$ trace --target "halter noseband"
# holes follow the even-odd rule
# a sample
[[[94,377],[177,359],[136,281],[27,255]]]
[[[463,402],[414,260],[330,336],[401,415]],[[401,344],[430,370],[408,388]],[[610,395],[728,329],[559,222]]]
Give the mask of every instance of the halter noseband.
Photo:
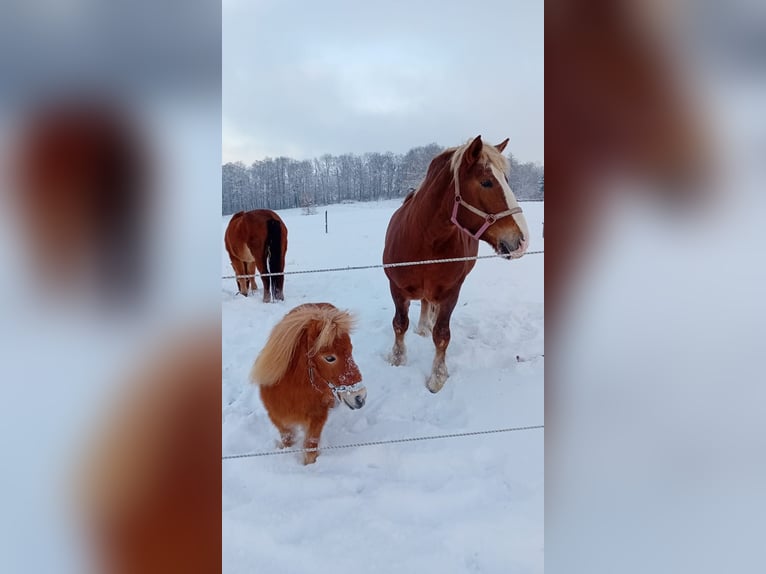
[[[356,383],[352,385],[333,385],[329,380],[324,380],[332,392],[336,399],[340,400],[339,394],[342,393],[357,392],[365,388],[365,387],[362,381]],[[309,380],[312,387],[319,391],[320,389],[314,384],[313,369],[310,357],[308,362],[309,376]]]
[[[489,214],[467,203],[460,195],[458,173],[454,173],[455,189],[455,199],[451,217],[451,222],[456,225],[459,229],[474,239],[478,240],[481,236],[492,224],[505,217],[523,212],[522,208],[518,206],[493,214]],[[457,213],[460,205],[461,205],[476,215],[486,220],[476,233],[472,233],[457,221]]]

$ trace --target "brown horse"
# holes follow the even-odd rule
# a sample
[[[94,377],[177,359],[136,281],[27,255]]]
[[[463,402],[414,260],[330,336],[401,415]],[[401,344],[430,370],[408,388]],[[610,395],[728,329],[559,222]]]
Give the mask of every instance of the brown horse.
[[[287,229],[284,223],[276,213],[270,210],[263,209],[237,213],[232,216],[225,233],[225,245],[236,275],[255,275],[256,268],[261,273],[280,273],[284,271],[284,265],[287,248]],[[284,275],[271,276],[262,276],[264,288],[263,302],[270,302],[272,297],[276,300],[283,300]],[[239,293],[247,297],[250,290],[257,290],[255,277],[236,278]]]
[[[294,445],[296,426],[305,429],[304,448],[317,448],[322,430],[330,410],[341,400],[351,409],[362,408],[366,399],[366,392],[359,369],[353,359],[350,333],[353,323],[352,316],[328,303],[300,305],[289,312],[273,329],[266,344],[253,365],[250,376],[251,380],[260,386],[260,395],[269,417],[281,434],[280,449]],[[319,451],[304,452],[304,465],[315,462]]]
[[[383,263],[477,256],[479,239],[491,244],[498,253],[511,258],[520,257],[528,247],[529,233],[522,212],[507,181],[508,162],[502,155],[507,139],[497,146],[487,145],[478,137],[461,147],[448,149],[432,160],[424,180],[416,191],[409,194],[400,208],[392,216],[386,234]],[[425,336],[432,331],[436,352],[432,371],[426,386],[433,394],[442,388],[448,376],[444,355],[450,340],[449,321],[458,299],[462,283],[475,264],[474,260],[464,262],[433,264],[385,269],[396,310],[393,322],[395,341],[390,358],[392,365],[402,365],[406,359],[404,336],[409,324],[408,312],[411,299],[421,299],[421,315],[416,333]]]

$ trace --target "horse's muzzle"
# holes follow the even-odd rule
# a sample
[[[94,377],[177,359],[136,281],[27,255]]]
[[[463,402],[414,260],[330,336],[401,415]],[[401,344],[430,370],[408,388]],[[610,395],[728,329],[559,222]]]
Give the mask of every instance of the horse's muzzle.
[[[526,250],[529,242],[524,238],[520,236],[512,239],[501,239],[498,243],[496,250],[498,254],[510,259],[513,258],[521,257]]]
[[[342,395],[341,397],[343,401],[350,409],[354,410],[359,409],[363,407],[366,401],[367,392],[365,388],[356,393],[347,393]]]
[[[501,240],[499,244],[499,250],[501,254],[505,255],[509,255],[514,252],[518,250],[521,244],[521,238],[514,241]]]

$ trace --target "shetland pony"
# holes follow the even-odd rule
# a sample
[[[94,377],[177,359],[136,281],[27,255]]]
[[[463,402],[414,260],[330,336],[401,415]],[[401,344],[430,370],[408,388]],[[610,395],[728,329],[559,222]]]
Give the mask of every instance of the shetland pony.
[[[496,146],[485,144],[479,135],[467,144],[446,150],[432,160],[424,180],[417,189],[406,197],[402,206],[392,215],[386,234],[383,263],[477,256],[479,239],[489,243],[498,253],[510,258],[520,257],[528,249],[529,233],[525,220],[507,180],[508,162],[501,154],[509,139]],[[450,317],[457,303],[462,284],[475,264],[474,260],[462,262],[385,268],[396,310],[393,321],[395,341],[389,360],[394,366],[402,365],[407,360],[404,336],[409,324],[408,312],[411,299],[421,299],[421,315],[416,333],[425,337],[431,332],[436,349],[432,370],[425,386],[433,393],[439,392],[448,377],[444,356],[450,340]]]
[[[316,449],[330,410],[341,400],[351,409],[358,409],[364,405],[367,393],[359,370],[352,356],[352,346],[349,334],[353,325],[352,316],[328,303],[300,305],[289,312],[273,329],[265,346],[255,361],[250,374],[251,381],[260,386],[260,395],[269,417],[280,433],[280,449],[294,445],[296,428],[301,427],[305,430],[304,449]],[[304,464],[314,463],[318,455],[318,450],[304,452]]]
[[[225,245],[236,275],[255,275],[256,268],[262,274],[283,272],[287,245],[287,229],[284,223],[276,213],[270,210],[263,209],[237,213],[232,216],[225,233]],[[284,275],[262,276],[264,289],[263,302],[271,302],[272,296],[276,300],[283,300]],[[257,290],[255,277],[236,278],[239,293],[247,297],[250,290]]]

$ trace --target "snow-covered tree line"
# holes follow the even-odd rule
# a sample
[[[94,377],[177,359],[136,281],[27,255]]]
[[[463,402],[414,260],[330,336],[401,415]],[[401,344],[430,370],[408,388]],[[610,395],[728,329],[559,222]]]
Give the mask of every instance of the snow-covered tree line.
[[[444,149],[436,144],[413,148],[404,155],[388,153],[345,154],[337,156],[327,154],[311,160],[297,160],[285,157],[267,158],[247,166],[240,162],[224,164],[222,168],[222,208],[224,216],[238,211],[263,208],[280,209],[330,204],[345,201],[366,201],[402,197],[422,180],[432,159]],[[510,154],[510,184],[518,199],[542,199],[542,185],[543,167],[533,163],[520,163]]]

